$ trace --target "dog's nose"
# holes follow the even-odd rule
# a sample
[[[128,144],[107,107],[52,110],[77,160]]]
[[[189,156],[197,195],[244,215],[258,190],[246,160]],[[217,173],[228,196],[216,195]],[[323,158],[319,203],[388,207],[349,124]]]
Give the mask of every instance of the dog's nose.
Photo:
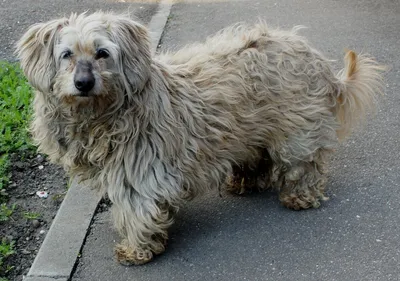
[[[78,63],[76,70],[76,72],[74,78],[74,82],[75,86],[79,91],[87,93],[88,92],[94,87],[95,83],[95,78],[91,70],[90,64],[86,63]]]
[[[82,76],[77,79],[75,79],[74,84],[75,82],[75,86],[79,91],[84,92],[88,92],[94,87],[95,83],[95,79],[93,75],[93,74],[89,75]]]

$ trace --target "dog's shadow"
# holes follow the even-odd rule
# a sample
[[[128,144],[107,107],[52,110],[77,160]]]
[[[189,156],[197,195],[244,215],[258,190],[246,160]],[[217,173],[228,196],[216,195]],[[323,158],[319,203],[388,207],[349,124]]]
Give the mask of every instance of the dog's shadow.
[[[266,192],[258,193],[254,193],[243,195],[236,195],[224,193],[219,196],[214,194],[208,194],[186,204],[178,213],[175,218],[175,223],[169,231],[170,240],[169,247],[173,248],[179,244],[186,240],[191,243],[202,237],[209,236],[214,236],[215,234],[231,230],[233,226],[246,222],[247,227],[251,227],[251,221],[253,223],[257,212],[268,213],[279,208],[277,196],[274,192]]]
[[[215,192],[205,195],[185,204],[175,216],[175,223],[169,230],[169,238],[166,251],[144,266],[126,268],[123,272],[128,276],[135,274],[142,280],[188,280],[188,276],[192,276],[196,280],[238,280],[239,276],[263,276],[267,274],[277,278],[272,280],[288,280],[279,278],[289,268],[298,274],[309,274],[316,264],[322,267],[326,264],[325,270],[330,270],[331,261],[337,258],[357,261],[360,251],[354,250],[355,244],[363,251],[371,246],[369,242],[375,236],[368,221],[368,215],[363,215],[382,208],[380,202],[365,204],[356,200],[367,196],[363,187],[349,189],[355,184],[350,180],[346,181],[347,177],[333,177],[327,194],[331,199],[322,203],[322,208],[299,211],[288,210],[280,204],[277,193],[268,191],[260,193],[256,192],[242,196],[223,193],[221,197]],[[97,259],[104,260],[104,266],[114,274],[122,269],[111,258],[113,245],[119,238],[115,232],[110,233],[103,239],[88,239],[88,247],[95,248],[111,240],[105,257],[103,251],[99,256],[95,250],[83,254],[84,263],[100,265]],[[368,238],[359,239],[359,233],[364,233]],[[97,228],[102,229],[101,221],[97,220]],[[379,243],[374,247],[374,252],[379,250]],[[368,189],[372,196],[376,190]],[[384,219],[379,225],[386,227]],[[372,256],[368,263],[375,258]],[[347,248],[353,251],[342,250]],[[108,216],[104,213],[103,218]]]
[[[289,225],[305,225],[301,220],[297,223],[296,216],[305,217],[310,217],[310,211],[297,212],[286,209],[279,203],[277,192],[265,191],[260,193],[256,192],[240,196],[227,193],[222,194],[222,198],[216,194],[209,194],[188,203],[180,209],[175,218],[175,223],[170,229],[167,251],[155,259],[154,263],[166,263],[171,259],[195,264],[197,259],[210,258],[210,256],[241,255],[248,249],[270,248],[271,237],[278,238],[282,233],[289,232]]]

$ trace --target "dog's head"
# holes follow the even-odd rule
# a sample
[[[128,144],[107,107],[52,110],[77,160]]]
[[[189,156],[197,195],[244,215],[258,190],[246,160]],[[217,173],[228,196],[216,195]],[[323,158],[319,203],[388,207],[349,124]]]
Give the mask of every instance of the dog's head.
[[[20,60],[21,66],[30,83],[41,92],[48,95],[53,95],[57,98],[77,102],[87,99],[95,99],[100,96],[112,95],[111,91],[118,91],[122,94],[134,94],[141,91],[149,78],[151,60],[148,33],[145,27],[125,16],[99,12],[90,15],[84,14],[77,15],[73,14],[68,18],[63,18],[33,25],[29,29],[18,42],[16,52]]]

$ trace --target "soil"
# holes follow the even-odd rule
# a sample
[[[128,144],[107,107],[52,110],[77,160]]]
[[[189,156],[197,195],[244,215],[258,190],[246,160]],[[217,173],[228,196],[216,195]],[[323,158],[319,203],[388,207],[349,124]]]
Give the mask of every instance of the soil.
[[[19,156],[13,154],[11,172],[12,174],[10,183],[6,189],[9,199],[8,206],[15,204],[15,210],[8,220],[0,223],[0,237],[5,237],[10,241],[15,241],[15,253],[6,259],[5,264],[15,266],[4,276],[10,280],[21,281],[28,272],[31,265],[48,231],[67,190],[68,179],[62,169],[49,163],[44,156],[35,154],[23,159]],[[41,198],[35,193],[38,191],[45,191],[49,194],[47,198]],[[31,214],[38,214],[38,218],[26,218],[27,211]]]

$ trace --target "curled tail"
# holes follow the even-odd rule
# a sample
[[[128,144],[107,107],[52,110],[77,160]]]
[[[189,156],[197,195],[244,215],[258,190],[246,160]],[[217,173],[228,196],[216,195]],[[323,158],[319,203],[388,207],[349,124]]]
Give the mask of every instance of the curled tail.
[[[383,94],[383,73],[386,69],[385,67],[377,64],[374,60],[363,55],[358,55],[352,51],[348,51],[345,56],[345,68],[338,74],[342,83],[340,91],[337,97],[337,101],[335,109],[337,118],[340,124],[340,127],[337,131],[338,138],[342,140],[351,133],[352,129],[364,119],[367,113],[375,108],[377,96]]]

